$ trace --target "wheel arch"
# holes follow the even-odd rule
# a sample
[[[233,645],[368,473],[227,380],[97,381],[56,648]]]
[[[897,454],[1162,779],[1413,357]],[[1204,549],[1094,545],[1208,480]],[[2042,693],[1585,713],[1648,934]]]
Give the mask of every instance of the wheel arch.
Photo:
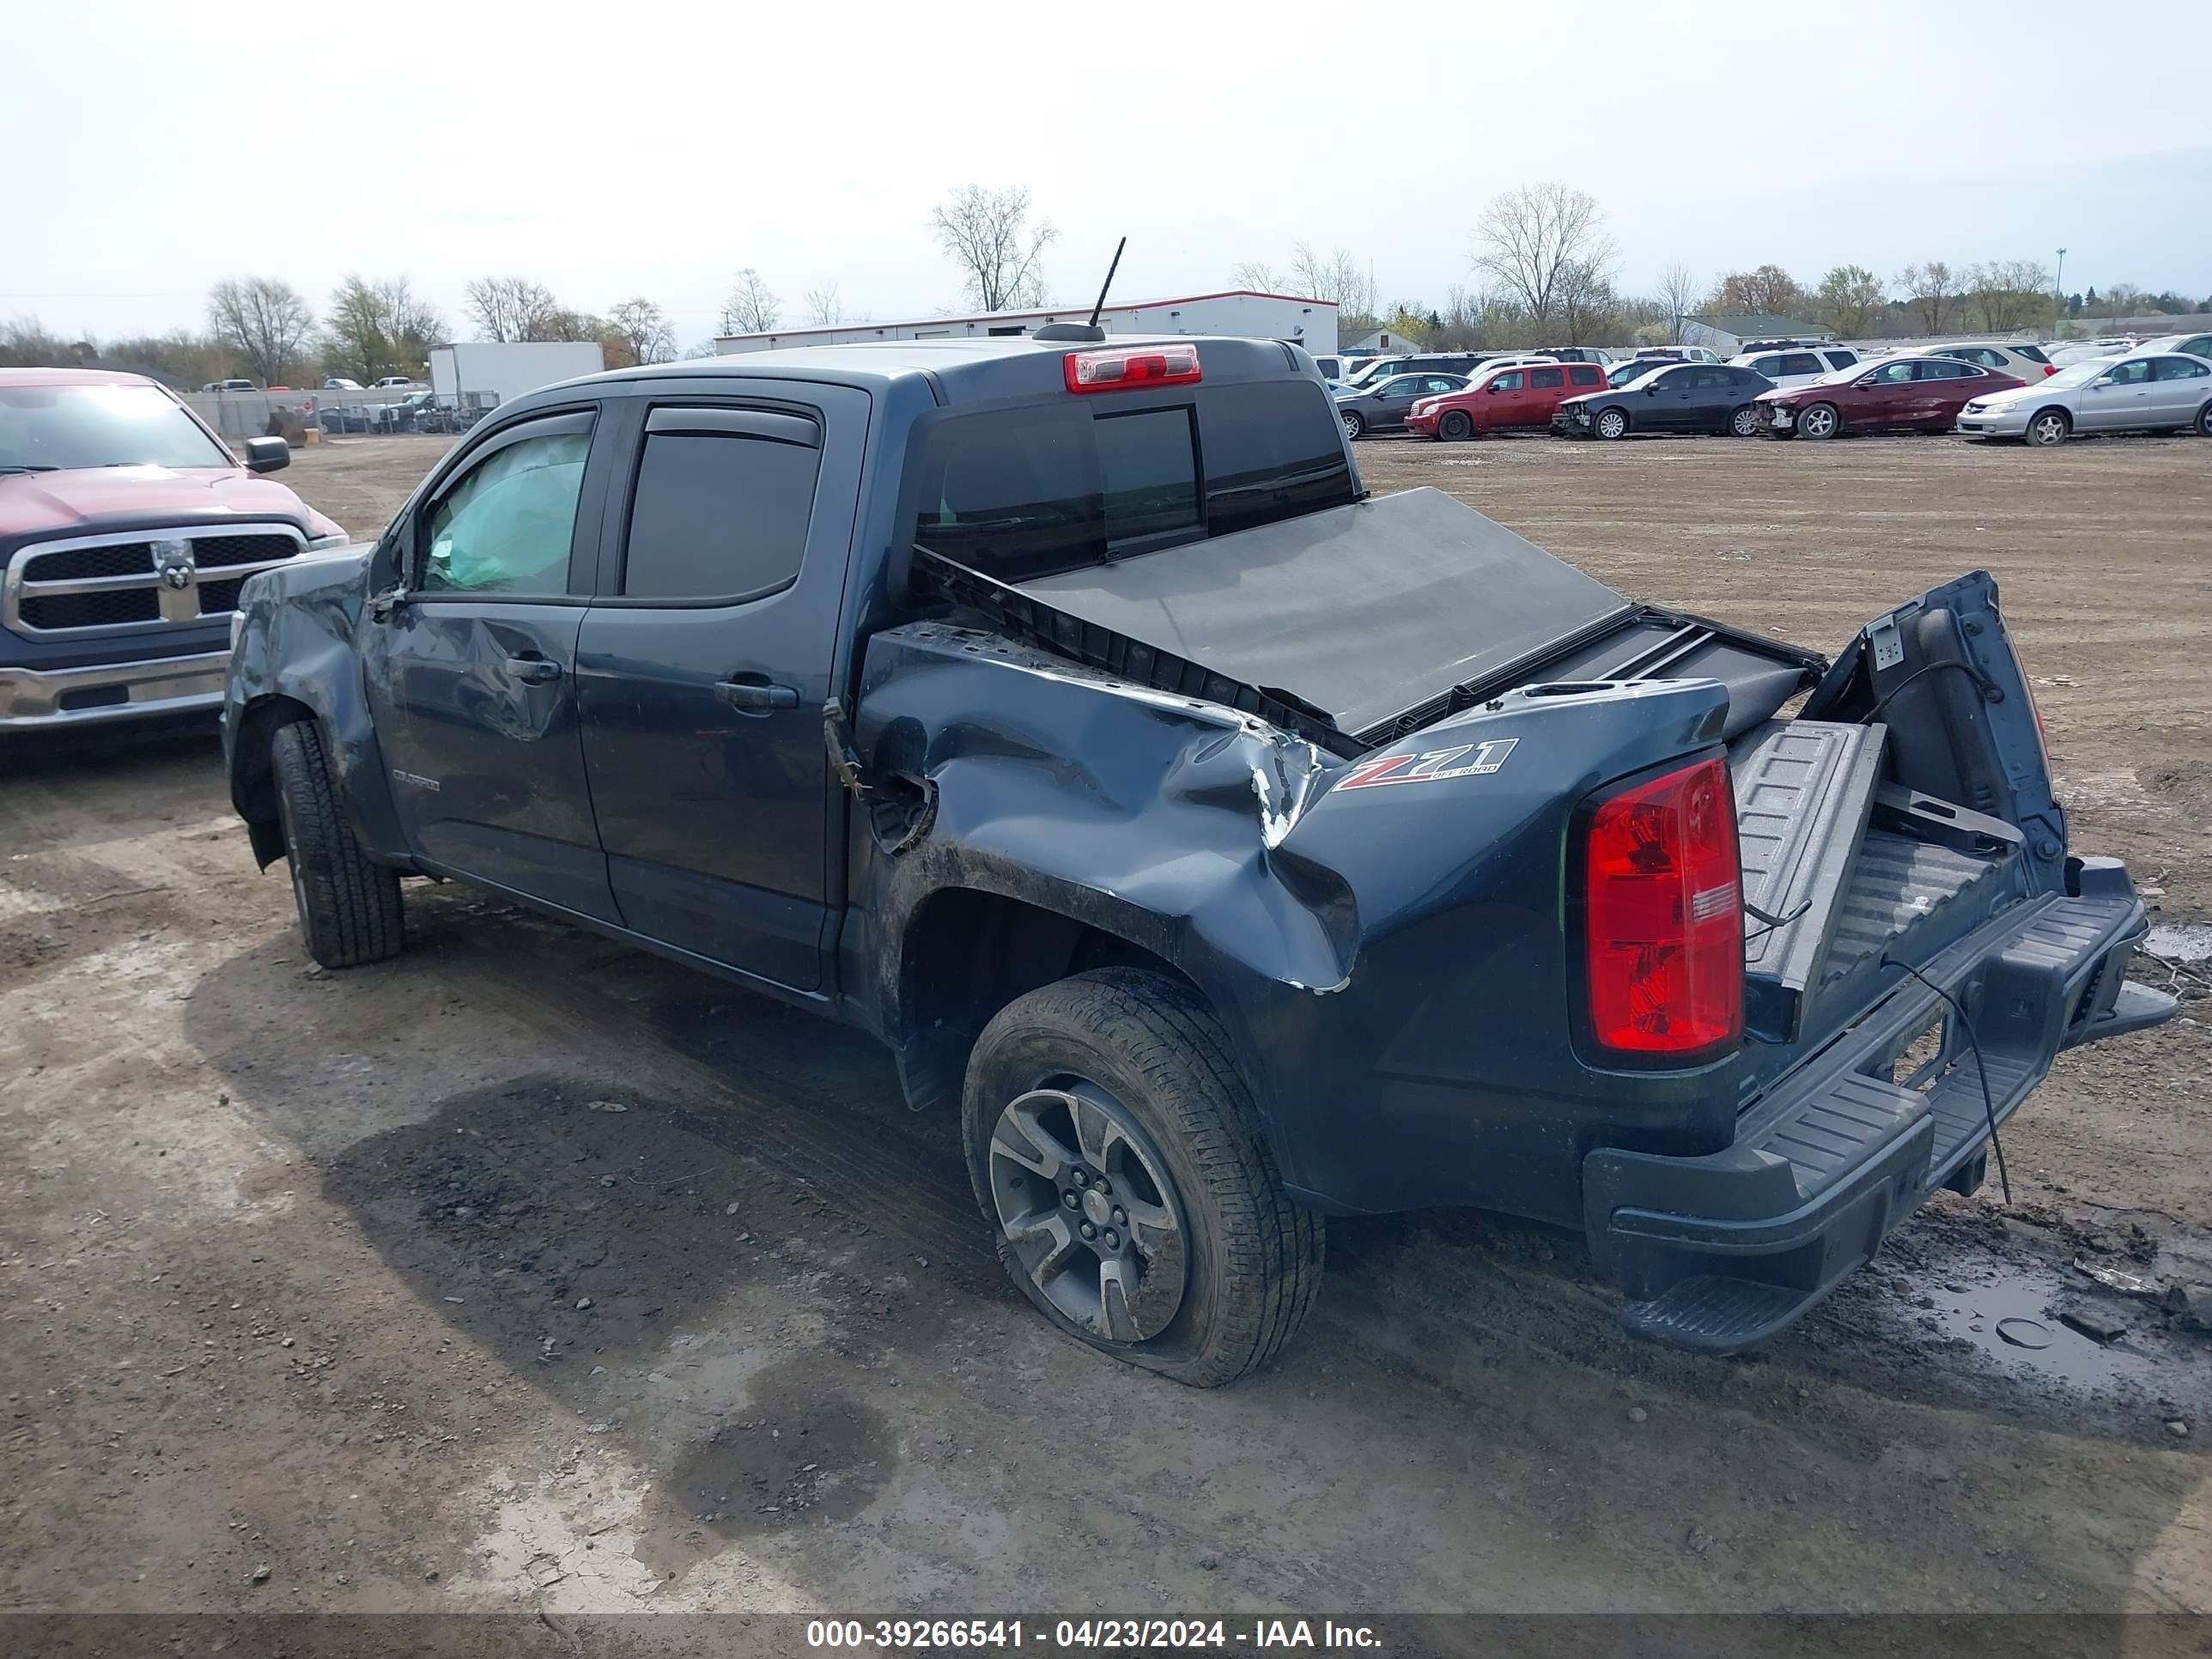
[[[229,787],[234,807],[246,823],[257,866],[265,869],[284,854],[273,764],[273,747],[277,732],[285,726],[317,718],[309,705],[285,693],[260,696],[246,703],[235,718],[229,736]]]

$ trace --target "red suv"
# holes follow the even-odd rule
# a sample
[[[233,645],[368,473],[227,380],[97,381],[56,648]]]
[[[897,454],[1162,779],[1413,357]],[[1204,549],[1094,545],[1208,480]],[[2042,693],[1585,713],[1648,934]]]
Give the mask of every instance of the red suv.
[[[1476,374],[1465,389],[1421,401],[1407,417],[1408,430],[1442,440],[1464,440],[1481,433],[1520,428],[1541,430],[1548,428],[1558,404],[1565,397],[1605,388],[1604,369],[1592,363],[1559,363],[1508,367]]]
[[[288,444],[278,436],[246,441],[241,459],[167,388],[138,375],[70,369],[0,369],[0,732],[218,708],[228,660],[232,618],[245,578],[302,556],[344,545],[347,535],[283,484],[255,476],[289,465]]]

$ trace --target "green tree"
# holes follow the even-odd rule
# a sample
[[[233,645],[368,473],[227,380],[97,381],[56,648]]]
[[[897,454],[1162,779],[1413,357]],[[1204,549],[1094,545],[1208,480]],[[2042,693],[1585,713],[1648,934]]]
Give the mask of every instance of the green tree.
[[[210,326],[218,339],[236,353],[248,371],[264,386],[288,383],[306,361],[306,349],[314,327],[313,313],[292,285],[279,279],[249,276],[222,280],[210,291],[208,305]]]
[[[435,310],[413,295],[410,280],[404,276],[373,281],[349,274],[333,292],[325,319],[321,345],[325,373],[369,383],[380,377],[398,374],[416,376],[424,371],[431,347],[441,342],[447,333],[443,319]]]
[[[1869,270],[1852,264],[1832,268],[1825,275],[1812,300],[1815,319],[1847,338],[1869,337],[1875,329],[1887,301],[1885,285]]]
[[[1777,264],[1763,264],[1752,270],[1730,273],[1723,278],[1706,305],[1708,312],[1714,314],[1798,316],[1809,308],[1808,297],[1796,280]]]

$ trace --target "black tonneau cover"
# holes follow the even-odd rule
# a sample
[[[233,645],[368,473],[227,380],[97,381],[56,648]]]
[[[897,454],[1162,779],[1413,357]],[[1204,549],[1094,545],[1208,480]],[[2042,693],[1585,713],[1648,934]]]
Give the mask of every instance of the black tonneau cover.
[[[1285,692],[1322,712],[1345,733],[1364,733],[1455,687],[1476,683],[1558,642],[1586,635],[1638,611],[1630,600],[1435,488],[1419,488],[1176,548],[1015,584],[1019,592],[1092,625],[1146,641],[1254,687]]]

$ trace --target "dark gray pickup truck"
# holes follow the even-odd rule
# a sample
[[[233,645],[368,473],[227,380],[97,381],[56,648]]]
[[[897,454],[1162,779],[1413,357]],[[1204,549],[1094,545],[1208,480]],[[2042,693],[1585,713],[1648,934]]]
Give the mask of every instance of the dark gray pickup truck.
[[[1972,1190],[1999,1127],[2068,1047],[2154,1024],[2174,1004],[2124,976],[2144,913],[2119,864],[2070,852],[2030,696],[1986,574],[1968,574],[1873,620],[1833,661],[1620,595],[1436,490],[1369,497],[1310,358],[1293,345],[1216,337],[1124,342],[1054,330],[1060,337],[819,348],[629,370],[553,386],[501,407],[436,467],[373,549],[257,576],[246,586],[224,709],[231,792],[263,864],[286,857],[312,954],[343,968],[400,950],[404,876],[462,880],[853,1024],[890,1044],[915,1107],[958,1106],[973,1187],[1012,1279],[1066,1332],[1188,1383],[1218,1384],[1265,1361],[1300,1327],[1318,1285],[1325,1215],[1472,1205],[1579,1228],[1639,1335],[1716,1353],[1759,1341],[1823,1297],[1935,1189]]]

